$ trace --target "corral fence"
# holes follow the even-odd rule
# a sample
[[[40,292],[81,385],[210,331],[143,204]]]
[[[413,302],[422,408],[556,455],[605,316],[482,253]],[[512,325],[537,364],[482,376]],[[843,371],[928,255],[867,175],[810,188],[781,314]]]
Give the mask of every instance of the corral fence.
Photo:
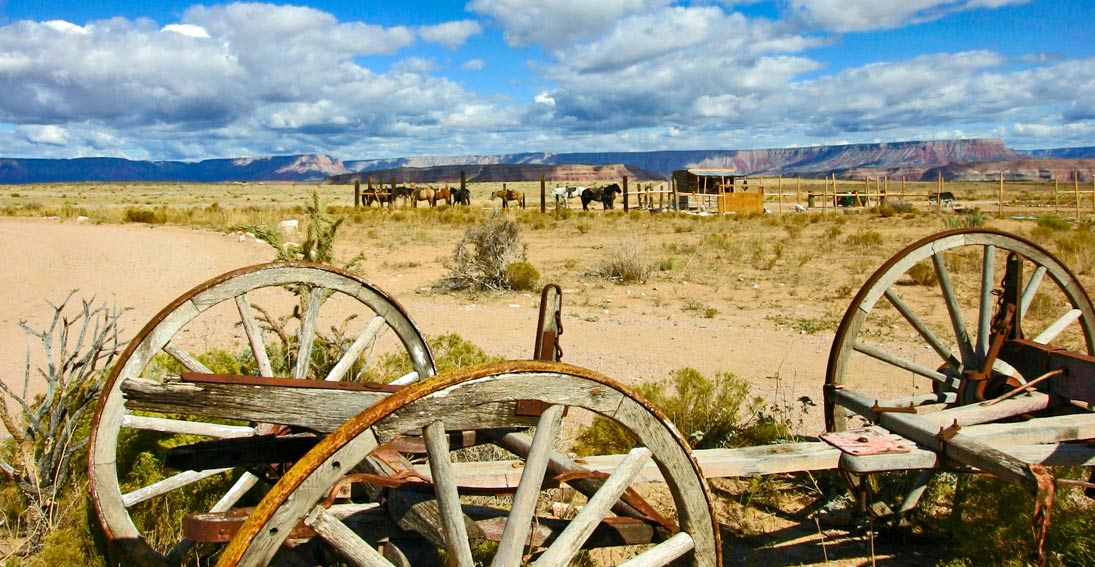
[[[632,182],[626,175],[617,183],[623,189],[616,204],[624,210],[665,211],[720,213],[764,212],[779,214],[815,210],[824,212],[900,203],[925,203],[936,210],[961,212],[973,202],[995,208],[997,213],[1003,215],[1005,211],[1035,211],[1052,209],[1054,214],[1081,217],[1085,215],[1095,216],[1095,175],[1073,171],[1070,180],[1035,181],[1007,180],[1002,172],[996,182],[948,182],[940,174],[934,182],[866,176],[861,180],[841,179],[834,175],[820,179],[782,176],[748,178],[753,183],[745,191],[730,193],[679,190],[676,179]],[[396,192],[397,180],[393,177],[386,182],[366,177],[364,188],[360,180],[354,181],[354,203],[363,205],[370,196],[393,208],[400,195]],[[552,182],[540,176],[540,211],[545,213],[552,199],[547,188],[566,183]],[[459,188],[467,189],[466,173],[461,170]],[[612,181],[603,181],[590,187],[609,185]]]

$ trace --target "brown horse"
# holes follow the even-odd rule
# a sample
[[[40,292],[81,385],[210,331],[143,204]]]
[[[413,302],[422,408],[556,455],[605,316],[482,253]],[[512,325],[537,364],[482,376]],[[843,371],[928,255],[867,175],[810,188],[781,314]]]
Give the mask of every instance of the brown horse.
[[[447,186],[435,190],[435,197],[437,201],[444,201],[447,205],[452,206],[453,202],[453,193],[451,188]]]
[[[508,208],[508,201],[518,201],[521,208],[525,208],[525,197],[523,193],[510,189],[501,190],[492,192],[491,197],[492,202],[496,198],[500,198],[502,201],[502,208]]]
[[[390,201],[391,192],[383,188],[373,187],[362,192],[362,204],[367,207],[371,206],[374,202],[379,204],[382,207]]]

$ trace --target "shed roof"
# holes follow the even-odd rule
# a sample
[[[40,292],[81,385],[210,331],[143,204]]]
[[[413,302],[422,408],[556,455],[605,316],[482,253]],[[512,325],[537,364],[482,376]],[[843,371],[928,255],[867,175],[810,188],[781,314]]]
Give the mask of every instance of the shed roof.
[[[745,176],[734,169],[693,168],[685,170],[689,173],[701,177],[743,177]]]

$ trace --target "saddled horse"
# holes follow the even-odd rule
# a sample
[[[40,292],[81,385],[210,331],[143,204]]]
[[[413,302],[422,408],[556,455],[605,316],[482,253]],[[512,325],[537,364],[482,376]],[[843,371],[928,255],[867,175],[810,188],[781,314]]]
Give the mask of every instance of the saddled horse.
[[[525,198],[524,194],[512,189],[505,189],[492,192],[491,197],[492,202],[496,198],[502,199],[502,208],[508,208],[508,201],[518,201],[521,208],[525,208]]]
[[[403,205],[406,206],[406,202],[412,195],[414,191],[414,187],[400,186],[391,187],[390,193],[390,197],[393,201],[396,199],[402,198],[404,202]]]
[[[382,207],[389,202],[391,193],[384,188],[372,187],[362,192],[362,204],[367,207],[371,206],[374,202],[379,204]]]
[[[551,194],[553,197],[557,208],[561,202],[565,208],[569,208],[569,199],[577,193],[580,193],[586,189],[584,187],[570,186],[557,186],[552,189]]]
[[[411,199],[413,207],[417,208],[417,201],[428,201],[431,207],[436,206],[437,197],[436,190],[432,187],[427,186],[425,187],[420,187],[414,188],[411,195]]]
[[[583,210],[588,210],[589,203],[600,200],[605,210],[614,208],[614,201],[616,194],[623,192],[618,184],[614,183],[605,187],[593,188],[588,188],[581,192],[581,198]]]
[[[464,188],[455,188],[451,190],[453,200],[455,204],[461,204],[466,206],[470,206],[470,189]]]

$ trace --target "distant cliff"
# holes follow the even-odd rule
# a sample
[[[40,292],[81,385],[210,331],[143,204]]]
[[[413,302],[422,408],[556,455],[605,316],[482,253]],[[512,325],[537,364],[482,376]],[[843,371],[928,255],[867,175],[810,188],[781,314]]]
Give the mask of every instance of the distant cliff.
[[[162,161],[137,161],[118,158],[32,159],[0,158],[0,183],[78,182],[83,181],[117,182],[160,181],[202,182],[257,181],[296,181],[319,180],[333,174],[347,171],[340,161],[324,155],[297,155],[253,158],[215,159],[196,162]]]
[[[348,182],[353,174],[390,178],[393,174],[419,177],[423,181],[458,181],[460,170],[465,170],[470,180],[537,180],[541,174],[558,183],[618,179],[624,175],[639,180],[668,177],[674,170],[692,168],[730,168],[751,176],[822,177],[832,175],[847,179],[880,176],[913,180],[933,179],[941,173],[950,180],[980,179],[1002,170],[1008,179],[1036,180],[1061,177],[1069,167],[1079,171],[1083,178],[1091,179],[1095,147],[1013,151],[999,139],[973,139],[902,142],[769,149],[566,153],[531,153],[460,156],[433,156],[343,161],[323,154],[207,160],[196,162],[166,161],[136,161],[117,158],[29,159],[0,158],[0,184],[89,181],[178,181],[201,182],[258,181],[306,182],[311,181]]]

